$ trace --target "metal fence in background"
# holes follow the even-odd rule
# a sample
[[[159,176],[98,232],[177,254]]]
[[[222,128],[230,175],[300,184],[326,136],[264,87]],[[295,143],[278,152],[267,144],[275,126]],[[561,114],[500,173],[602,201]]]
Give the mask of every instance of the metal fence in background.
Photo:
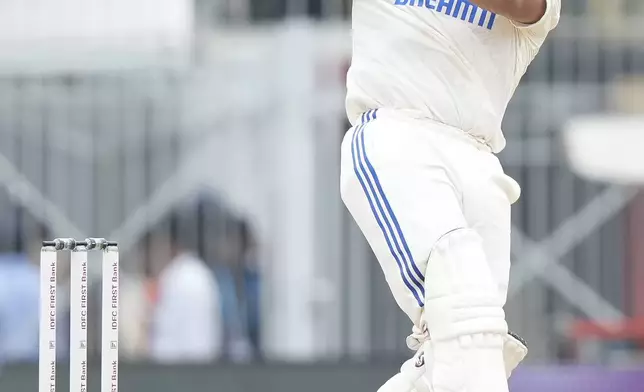
[[[357,229],[343,209],[337,188],[339,143],[347,125],[344,119],[342,74],[350,58],[349,1],[237,1],[196,0],[193,57],[186,68],[76,72],[41,75],[4,74],[0,82],[0,180],[7,197],[0,199],[0,209],[12,217],[5,226],[20,228],[8,246],[21,247],[34,229],[21,223],[28,214],[37,218],[56,236],[105,236],[134,247],[164,215],[194,195],[208,195],[222,205],[221,215],[242,215],[253,223],[263,246],[265,288],[263,310],[266,351],[277,358],[369,360],[410,355],[403,342],[411,327],[393,301],[378,266]],[[568,170],[560,142],[561,130],[571,117],[590,113],[644,112],[631,102],[644,100],[633,87],[643,84],[644,52],[639,44],[643,15],[640,1],[564,1],[565,13],[558,30],[542,50],[510,106],[504,125],[509,147],[500,155],[508,172],[523,186],[523,197],[514,209],[514,281],[508,306],[509,323],[533,344],[531,359],[537,363],[580,356],[571,354],[566,322],[576,317],[613,318],[629,312],[624,285],[628,271],[626,218],[635,190],[582,180]],[[204,233],[196,209],[177,232],[190,239]],[[225,231],[225,218],[210,221],[215,234]],[[133,255],[123,268],[142,273]],[[608,350],[601,350],[584,359],[607,359]],[[311,23],[294,20],[306,14],[320,20]]]

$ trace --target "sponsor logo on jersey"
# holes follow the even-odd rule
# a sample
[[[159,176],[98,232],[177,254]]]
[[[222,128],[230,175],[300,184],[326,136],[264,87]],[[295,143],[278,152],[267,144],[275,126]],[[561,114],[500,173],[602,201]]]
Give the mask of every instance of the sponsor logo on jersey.
[[[493,29],[497,15],[473,4],[468,0],[395,0],[394,5],[399,6],[408,6],[423,7],[430,10],[450,16],[456,19],[491,30]]]

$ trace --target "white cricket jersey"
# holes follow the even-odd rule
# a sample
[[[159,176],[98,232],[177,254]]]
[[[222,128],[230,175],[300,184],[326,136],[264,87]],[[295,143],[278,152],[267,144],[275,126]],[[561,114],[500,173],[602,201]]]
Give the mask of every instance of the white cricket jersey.
[[[507,106],[520,80],[550,31],[558,24],[562,0],[547,0],[547,10],[542,19],[531,25],[522,25],[476,6],[467,0],[354,0],[353,13],[353,57],[347,80],[347,113],[352,124],[366,110],[378,108],[409,109],[421,112],[432,120],[462,129],[490,145],[494,152],[500,152],[505,146],[501,123]]]

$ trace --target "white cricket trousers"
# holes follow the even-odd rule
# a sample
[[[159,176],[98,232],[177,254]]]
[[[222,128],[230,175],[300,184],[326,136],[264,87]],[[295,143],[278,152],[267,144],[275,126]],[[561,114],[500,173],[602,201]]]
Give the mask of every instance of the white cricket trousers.
[[[503,171],[498,159],[488,147],[463,131],[423,118],[414,112],[378,109],[364,113],[344,137],[341,149],[341,197],[366,238],[378,260],[397,303],[418,328],[423,328],[423,312],[425,297],[424,275],[432,249],[442,237],[458,229],[467,228],[474,230],[482,240],[485,256],[503,304],[506,300],[510,267],[510,208],[520,195],[519,185]]]

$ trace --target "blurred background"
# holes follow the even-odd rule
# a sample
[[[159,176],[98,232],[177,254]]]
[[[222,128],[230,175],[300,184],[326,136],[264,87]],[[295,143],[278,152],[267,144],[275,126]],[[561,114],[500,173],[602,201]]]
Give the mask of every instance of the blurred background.
[[[393,301],[376,260],[339,199],[339,145],[349,126],[344,113],[344,76],[350,62],[350,0],[2,0],[0,4],[0,391],[34,391],[38,350],[38,245],[43,238],[96,236],[119,241],[121,254],[121,390],[147,391],[346,390],[375,391],[411,353],[403,343],[411,324]],[[564,0],[562,21],[529,70],[508,111],[504,126],[509,146],[500,154],[507,172],[523,186],[523,197],[514,207],[512,284],[507,309],[510,327],[530,342],[529,364],[512,379],[517,392],[550,390],[641,391],[644,384],[644,193],[637,191],[644,165],[644,95],[644,3],[640,0]],[[69,335],[67,306],[68,257],[59,256],[59,377],[64,389]],[[90,265],[90,355],[98,356],[100,332],[100,259]],[[608,145],[601,137],[585,146],[574,135],[610,135]],[[90,390],[98,386],[97,360],[91,370]],[[641,154],[622,155],[629,148]]]

